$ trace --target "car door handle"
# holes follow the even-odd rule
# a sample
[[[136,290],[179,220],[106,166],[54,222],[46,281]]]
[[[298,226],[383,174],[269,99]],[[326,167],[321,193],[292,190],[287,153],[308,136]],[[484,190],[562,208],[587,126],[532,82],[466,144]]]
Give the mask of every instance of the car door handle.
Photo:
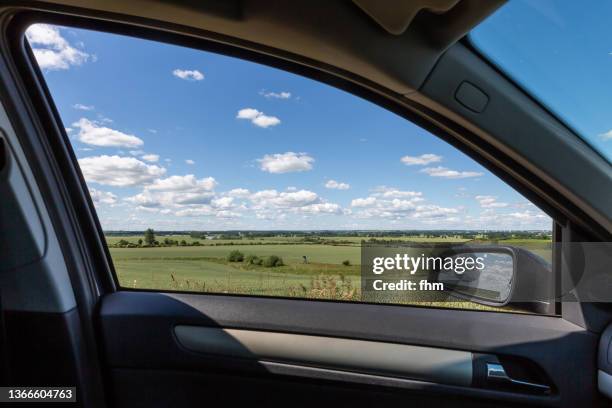
[[[487,363],[486,368],[487,382],[493,385],[497,385],[506,388],[539,393],[546,394],[550,393],[551,389],[549,385],[535,383],[514,379],[509,376],[502,365],[498,363]]]

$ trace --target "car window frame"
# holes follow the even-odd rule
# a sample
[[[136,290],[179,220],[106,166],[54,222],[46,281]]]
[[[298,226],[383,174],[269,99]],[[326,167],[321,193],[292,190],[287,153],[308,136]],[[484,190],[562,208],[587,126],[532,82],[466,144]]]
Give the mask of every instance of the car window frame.
[[[237,58],[289,72],[340,89],[389,111],[418,126],[457,149],[488,170],[500,180],[535,205],[552,219],[553,243],[559,235],[559,226],[567,221],[565,216],[518,180],[472,148],[468,144],[454,136],[453,133],[470,134],[469,130],[447,121],[420,105],[349,73],[295,55],[215,34],[198,32],[191,34],[184,32],[180,33],[165,31],[151,22],[146,26],[134,26],[124,20],[118,22],[101,20],[103,16],[54,14],[41,11],[23,11],[16,16],[10,29],[19,34],[20,44],[13,48],[15,60],[22,68],[29,67],[31,77],[44,91],[43,97],[51,109],[56,123],[63,123],[25,37],[25,29],[31,24],[44,23],[121,35],[199,50]],[[120,286],[98,217],[90,197],[86,195],[97,224],[96,234],[104,249],[105,262],[107,269],[106,279],[110,278],[112,282],[104,282],[109,292],[120,291],[155,292],[206,295],[221,295],[216,293],[131,288]],[[312,301],[352,304],[362,304],[475,311],[471,309],[461,309],[415,305],[384,304],[359,301],[348,302],[324,299],[306,299]],[[274,298],[293,300],[305,299],[292,297],[237,294],[220,294],[226,296]],[[68,138],[63,126],[58,126],[65,142]],[[560,303],[554,315],[543,314],[543,316],[561,316]],[[87,186],[81,174],[81,188],[88,193]],[[71,159],[76,165],[76,157],[70,145]],[[553,254],[553,260],[558,259],[557,255]],[[434,119],[428,119],[426,115],[431,115]]]

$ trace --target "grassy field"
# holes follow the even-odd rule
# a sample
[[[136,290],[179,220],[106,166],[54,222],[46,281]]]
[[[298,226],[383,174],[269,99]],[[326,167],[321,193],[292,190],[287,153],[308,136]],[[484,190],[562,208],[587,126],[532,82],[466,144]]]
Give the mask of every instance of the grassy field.
[[[321,237],[325,243],[305,243],[302,237],[272,237],[234,240],[195,240],[187,235],[157,236],[161,243],[166,237],[178,241],[184,240],[189,243],[199,241],[201,246],[182,246],[139,248],[109,248],[122,287],[165,290],[181,290],[214,293],[233,293],[270,296],[280,296],[357,301],[362,300],[360,284],[361,237]],[[277,267],[267,267],[227,261],[228,254],[235,250],[242,252],[244,256],[253,255],[263,258],[273,255],[281,257],[285,265]],[[496,243],[525,247],[550,261],[550,240],[505,240]],[[417,303],[422,305],[452,307],[486,309],[490,308],[469,302],[446,302],[433,299],[420,299]],[[459,243],[467,240],[453,237],[442,238],[405,237],[400,239],[390,237],[385,239],[400,242],[448,242]],[[135,236],[111,236],[106,238],[110,246],[122,239],[135,243],[144,237]],[[380,301],[398,303],[416,303],[404,296],[393,300],[389,296]],[[304,264],[304,255],[308,262]]]
[[[338,246],[314,244],[274,245],[249,245],[239,244],[241,245],[185,247],[133,248],[111,248],[113,259],[120,260],[136,259],[141,260],[160,258],[165,259],[178,258],[225,258],[231,250],[239,250],[246,255],[251,254],[261,256],[278,255],[287,263],[302,263],[305,255],[310,262],[330,264],[338,264],[347,259],[353,264],[360,264],[360,246]]]
[[[121,285],[126,287],[205,291],[210,292],[224,292],[287,296],[295,290],[303,291],[303,287],[310,288],[319,275],[339,277],[343,276],[359,287],[359,278],[360,250],[359,246],[339,246],[312,244],[272,245],[229,245],[185,247],[137,248],[110,248],[111,254]],[[280,256],[286,265],[279,267],[271,268],[226,262],[226,257],[232,250],[239,250],[247,256],[252,254],[262,258],[272,255]],[[344,260],[349,260],[350,266],[341,265]],[[303,256],[307,256],[308,264],[304,263]]]

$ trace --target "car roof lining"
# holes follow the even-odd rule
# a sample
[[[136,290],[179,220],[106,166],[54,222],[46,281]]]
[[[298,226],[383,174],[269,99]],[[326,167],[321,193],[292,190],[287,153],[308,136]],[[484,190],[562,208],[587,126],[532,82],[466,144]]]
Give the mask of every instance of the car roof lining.
[[[348,71],[399,94],[407,94],[415,91],[421,86],[441,55],[454,43],[501,5],[504,0],[459,0],[449,11],[439,15],[440,5],[448,2],[437,0],[420,0],[415,7],[422,7],[401,34],[390,34],[359,7],[350,1],[274,0],[209,0],[205,1],[183,0],[132,0],[128,2],[120,0],[48,0],[47,3],[85,8],[161,21],[208,31],[281,50]],[[414,8],[405,8],[406,13],[414,12]],[[436,13],[427,10],[427,4]],[[368,2],[360,2],[361,7]],[[385,9],[379,5],[378,10]]]
[[[358,6],[390,34],[399,35],[403,34],[421,10],[437,14],[443,14],[450,11],[460,0],[418,0],[399,2],[387,2],[376,0],[352,0]]]

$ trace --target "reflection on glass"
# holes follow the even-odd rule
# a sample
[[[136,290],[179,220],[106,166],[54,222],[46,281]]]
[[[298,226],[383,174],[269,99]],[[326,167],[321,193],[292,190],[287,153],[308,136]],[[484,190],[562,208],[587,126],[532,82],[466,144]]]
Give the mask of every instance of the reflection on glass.
[[[448,268],[444,268],[439,272],[438,281],[444,283],[445,287],[459,293],[473,297],[482,298],[498,302],[502,302],[506,301],[510,293],[513,275],[513,258],[509,254],[476,252],[467,254],[458,254],[448,257],[454,259],[453,267]],[[465,265],[467,264],[474,265],[472,269],[460,268],[456,265]]]

